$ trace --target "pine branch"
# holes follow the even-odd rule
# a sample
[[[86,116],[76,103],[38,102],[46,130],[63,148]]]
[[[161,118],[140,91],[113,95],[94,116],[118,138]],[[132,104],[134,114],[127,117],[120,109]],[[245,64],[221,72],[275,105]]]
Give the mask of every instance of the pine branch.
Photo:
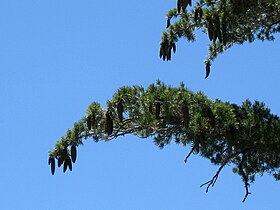
[[[185,159],[185,163],[191,154],[198,154],[208,159],[215,165],[221,165],[212,179],[200,186],[207,185],[206,193],[210,186],[214,186],[222,169],[227,165],[232,165],[237,167],[235,172],[239,174],[244,182],[246,191],[245,200],[249,194],[249,178],[258,173],[266,172],[274,175],[276,179],[280,178],[277,174],[280,168],[280,147],[279,143],[280,129],[280,121],[278,116],[271,114],[269,109],[262,103],[256,101],[253,105],[248,99],[240,106],[226,102],[209,100],[202,92],[194,93],[186,88],[183,84],[177,88],[169,87],[159,81],[145,89],[141,86],[123,87],[118,90],[111,100],[107,102],[107,108],[103,109],[96,101],[89,106],[85,116],[72,127],[56,144],[54,150],[49,151],[49,162],[53,175],[55,170],[55,161],[59,167],[63,165],[63,171],[72,170],[72,163],[76,163],[77,147],[83,144],[83,140],[91,138],[96,142],[103,141],[110,141],[124,135],[135,135],[141,138],[153,138],[156,145],[162,148],[174,141],[184,146],[192,144],[192,148]],[[246,154],[246,158],[240,159],[239,154]],[[120,110],[118,104],[121,99],[123,106]]]
[[[245,42],[253,42],[256,40],[266,40],[271,41],[275,39],[274,34],[280,32],[279,22],[280,20],[280,8],[279,1],[272,0],[264,1],[253,1],[249,0],[235,1],[228,0],[220,1],[221,0],[215,1],[202,0],[197,2],[193,7],[186,11],[186,4],[183,2],[189,2],[186,0],[177,0],[177,9],[170,10],[167,14],[167,30],[163,32],[160,47],[160,58],[167,61],[171,60],[171,54],[176,52],[176,42],[181,38],[185,38],[189,41],[195,41],[195,30],[202,29],[209,37],[210,42],[209,47],[209,53],[204,61],[205,64],[211,64],[217,56],[230,48],[235,44],[242,44]],[[210,70],[209,67],[206,74],[206,78],[209,76]],[[172,24],[172,18],[176,19]]]

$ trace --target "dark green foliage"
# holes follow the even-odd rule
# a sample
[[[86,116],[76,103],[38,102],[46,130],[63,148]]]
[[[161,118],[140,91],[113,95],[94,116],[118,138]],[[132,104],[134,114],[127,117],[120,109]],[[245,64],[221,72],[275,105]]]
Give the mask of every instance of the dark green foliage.
[[[181,107],[181,108],[182,124],[186,127],[188,128],[190,119],[189,113],[189,109],[187,105],[185,104],[184,103]]]
[[[208,118],[209,122],[209,125],[210,123],[211,127],[215,127],[215,117],[212,111],[211,107],[206,105],[206,107],[205,105],[203,109],[204,113],[204,116]]]
[[[50,157],[49,162],[53,174],[55,159],[57,159],[59,165],[64,164],[63,171],[72,170],[71,156],[73,164],[76,159],[76,146],[82,144],[82,140],[91,137],[97,142],[102,140],[108,141],[127,134],[133,134],[143,138],[153,137],[155,144],[162,148],[168,144],[173,140],[177,143],[184,146],[191,145],[192,149],[186,160],[192,153],[196,153],[208,159],[214,164],[220,167],[217,173],[221,171],[224,166],[231,165],[234,167],[233,172],[240,175],[245,184],[246,192],[248,192],[249,183],[253,182],[257,174],[261,175],[266,172],[273,175],[277,180],[280,179],[280,121],[278,116],[271,114],[269,109],[262,103],[256,101],[254,104],[247,100],[240,106],[226,102],[222,102],[218,100],[214,101],[209,99],[201,92],[195,93],[185,88],[183,84],[177,88],[169,87],[159,81],[149,86],[146,90],[142,86],[124,87],[120,88],[110,101],[106,102],[108,106],[106,111],[102,110],[99,104],[95,103],[91,104],[86,113],[94,112],[96,117],[96,125],[94,130],[88,131],[87,126],[86,117],[74,124],[73,130],[68,130],[65,136],[60,139],[56,144],[54,150],[49,152]],[[117,109],[118,103],[121,97],[124,108],[125,118],[120,122]],[[213,179],[206,183],[208,187],[214,185],[216,179],[214,176]],[[68,147],[71,154],[69,156]]]
[[[201,29],[208,34],[210,42],[209,47],[209,53],[205,61],[205,63],[213,61],[217,56],[219,54],[230,48],[235,44],[242,44],[245,42],[252,42],[256,40],[274,40],[274,34],[280,32],[280,0],[258,0],[211,0],[200,0],[196,2],[193,8],[187,7],[192,5],[191,0],[177,0],[177,9],[172,9],[167,13],[168,21],[174,19],[174,23],[168,26],[167,31],[163,32],[160,46],[161,50],[161,58],[168,61],[171,59],[170,46],[181,38],[185,38],[189,41],[195,41],[195,31]]]
[[[193,144],[194,149],[194,153],[197,154],[199,153],[200,144],[200,140],[198,135],[195,139],[194,137],[194,146]]]
[[[149,108],[149,113],[152,114],[153,114],[153,108],[152,104],[150,104],[148,110]]]
[[[203,130],[198,134],[198,138],[197,136],[200,145],[201,145],[202,150],[206,151],[205,150],[207,149],[205,141],[205,132],[204,134]]]

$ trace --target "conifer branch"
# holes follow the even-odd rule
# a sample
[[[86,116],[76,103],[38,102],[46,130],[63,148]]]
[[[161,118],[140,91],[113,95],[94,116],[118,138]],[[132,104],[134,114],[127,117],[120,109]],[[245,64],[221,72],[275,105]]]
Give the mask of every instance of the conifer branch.
[[[255,174],[266,172],[273,175],[276,179],[280,179],[280,147],[279,143],[280,129],[280,121],[278,116],[271,114],[269,109],[262,103],[256,101],[252,104],[248,99],[240,106],[217,100],[210,100],[202,92],[194,93],[186,88],[183,83],[179,88],[170,87],[159,81],[145,89],[141,86],[123,87],[118,90],[111,100],[107,102],[107,108],[103,109],[96,101],[89,106],[85,117],[75,123],[72,129],[67,131],[65,135],[56,144],[54,149],[49,152],[49,162],[52,174],[54,174],[56,161],[59,167],[63,165],[63,171],[72,170],[72,163],[76,163],[77,153],[77,147],[83,144],[83,140],[91,138],[96,142],[103,141],[110,141],[124,135],[135,135],[141,138],[153,138],[156,145],[162,148],[169,144],[173,141],[184,146],[192,144],[192,148],[185,159],[185,163],[191,154],[198,154],[207,159],[212,163],[220,167],[211,180],[201,185],[201,187],[207,185],[206,192],[215,185],[221,171],[227,165],[234,165],[233,172],[240,175],[245,185],[246,192],[244,202],[249,194],[249,182],[253,182]],[[121,99],[123,104],[122,113],[116,106]]]

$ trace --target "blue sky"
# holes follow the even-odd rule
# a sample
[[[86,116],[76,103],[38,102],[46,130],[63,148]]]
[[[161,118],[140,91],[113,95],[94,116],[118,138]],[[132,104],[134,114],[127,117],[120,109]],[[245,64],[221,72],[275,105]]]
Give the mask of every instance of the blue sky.
[[[279,35],[274,42],[258,42],[236,46],[222,55],[213,63],[210,78],[204,79],[204,65],[202,61],[206,57],[208,40],[207,35],[198,34],[196,43],[188,43],[182,39],[177,45],[177,52],[171,62],[163,62],[158,56],[160,38],[166,22],[165,15],[168,10],[176,6],[176,1],[108,1],[82,0],[78,2],[71,0],[28,0],[22,1],[10,0],[0,2],[0,95],[1,99],[0,120],[1,142],[0,209],[25,210],[88,210],[94,209],[115,210],[156,210],[206,209],[210,210],[229,209],[278,209],[278,194],[280,185],[270,176],[259,177],[251,187],[252,194],[245,203],[241,203],[244,193],[243,184],[239,176],[232,174],[230,166],[224,170],[215,186],[206,194],[199,186],[213,176],[217,169],[207,160],[197,156],[192,156],[186,165],[183,160],[190,149],[173,144],[162,150],[153,145],[152,139],[138,139],[132,136],[128,136],[106,143],[94,143],[90,140],[86,141],[84,146],[78,148],[78,158],[73,171],[63,174],[60,169],[52,177],[47,161],[48,151],[73,123],[81,118],[92,101],[98,101],[104,106],[106,102],[120,86],[133,84],[147,86],[159,79],[169,85],[178,86],[182,80],[187,87],[195,91],[201,90],[211,98],[239,104],[246,99],[264,101],[274,114],[280,115],[279,101],[280,73],[278,64],[280,45]]]

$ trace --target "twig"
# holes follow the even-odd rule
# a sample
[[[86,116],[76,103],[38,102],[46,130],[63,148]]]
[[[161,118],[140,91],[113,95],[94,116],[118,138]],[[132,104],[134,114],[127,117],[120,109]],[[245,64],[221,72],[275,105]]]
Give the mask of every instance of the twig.
[[[245,190],[246,192],[244,198],[242,202],[245,202],[248,196],[248,195],[252,194],[249,191],[249,186],[250,186],[249,182],[248,177],[244,171],[243,169],[243,165],[245,161],[245,156],[244,152],[248,150],[249,149],[245,149],[245,150],[238,152],[228,157],[226,160],[220,167],[216,173],[211,180],[208,181],[201,185],[200,187],[207,185],[206,192],[206,194],[209,190],[210,186],[214,187],[215,184],[221,171],[229,161],[232,157],[236,156],[242,153],[242,159],[238,166],[239,169],[242,177],[245,184]]]
[[[216,173],[213,177],[212,179],[201,185],[199,186],[202,187],[206,185],[207,185],[206,192],[207,193],[211,185],[213,188],[215,184],[221,171],[225,166],[228,162],[230,160],[228,160],[222,164]]]
[[[248,182],[245,182],[245,188],[246,192],[244,198],[242,202],[245,202],[248,196],[249,194],[250,196],[251,192],[249,192],[249,186]]]
[[[187,160],[194,151],[195,150],[195,146],[193,146],[191,150],[186,157],[184,161],[186,164]]]
[[[114,133],[113,136],[116,138],[121,129],[125,127],[124,126],[128,123],[133,122],[133,120],[131,119],[125,119],[119,127]]]
[[[219,175],[222,170],[228,163],[232,158],[251,149],[252,148],[247,148],[243,150],[230,155],[225,159],[223,163],[219,168],[216,173],[211,180],[208,181],[201,185],[199,186],[202,187],[204,186],[207,185],[206,192],[207,193],[211,185],[213,188],[217,180]]]
[[[245,190],[246,192],[244,198],[242,202],[245,202],[248,196],[248,195],[252,194],[249,192],[249,188],[248,175],[247,176],[243,169],[243,167],[245,160],[245,154],[242,154],[242,158],[241,161],[238,166],[239,169],[245,185]]]

